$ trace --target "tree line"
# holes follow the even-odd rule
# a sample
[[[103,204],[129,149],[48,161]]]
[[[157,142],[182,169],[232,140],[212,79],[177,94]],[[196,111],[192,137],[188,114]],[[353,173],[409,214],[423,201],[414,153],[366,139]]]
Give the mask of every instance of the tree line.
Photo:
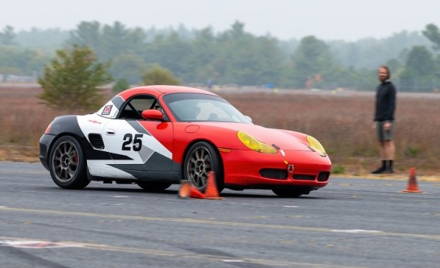
[[[376,68],[383,63],[389,65],[400,90],[409,91],[430,91],[440,88],[440,34],[436,25],[430,24],[420,33],[401,32],[385,39],[364,39],[353,42],[341,41],[325,41],[313,36],[307,36],[299,40],[279,40],[269,35],[257,36],[246,31],[243,23],[236,21],[228,30],[216,32],[210,27],[202,29],[188,29],[183,26],[166,29],[151,29],[131,28],[119,22],[104,24],[94,21],[84,21],[71,31],[33,29],[29,31],[16,32],[9,25],[0,31],[0,73],[9,74],[43,75],[44,66],[55,56],[55,49],[68,49],[74,46],[89,47],[96,55],[98,61],[108,66],[108,70],[114,81],[124,80],[129,84],[139,84],[143,82],[145,73],[152,68],[162,68],[175,74],[183,84],[217,84],[254,85],[270,87],[299,88],[322,88],[326,89],[347,88],[362,90],[373,90],[377,83],[375,76]]]

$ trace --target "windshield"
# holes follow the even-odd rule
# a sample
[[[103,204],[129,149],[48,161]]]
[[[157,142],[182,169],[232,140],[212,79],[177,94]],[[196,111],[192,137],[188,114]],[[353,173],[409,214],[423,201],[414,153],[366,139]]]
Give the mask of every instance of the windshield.
[[[174,115],[177,121],[193,122],[197,121],[220,122],[225,122],[248,123],[250,122],[247,117],[242,114],[233,106],[223,99],[217,96],[204,94],[190,93],[176,93],[164,96],[164,100]]]

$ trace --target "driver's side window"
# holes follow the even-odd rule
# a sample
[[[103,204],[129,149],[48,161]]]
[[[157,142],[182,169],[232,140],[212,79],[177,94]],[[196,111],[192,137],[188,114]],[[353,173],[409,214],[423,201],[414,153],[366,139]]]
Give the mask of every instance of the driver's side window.
[[[133,98],[127,103],[125,105],[119,116],[119,119],[138,120],[142,120],[142,111],[150,109],[156,109],[162,111],[160,105],[157,101],[153,96],[144,95],[140,95]]]

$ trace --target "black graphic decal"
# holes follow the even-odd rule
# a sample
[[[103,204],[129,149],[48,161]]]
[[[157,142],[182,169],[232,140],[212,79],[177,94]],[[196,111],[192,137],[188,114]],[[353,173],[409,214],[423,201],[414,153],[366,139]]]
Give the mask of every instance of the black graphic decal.
[[[135,134],[133,140],[133,135],[130,133],[128,133],[124,135],[123,139],[122,150],[126,151],[130,151],[132,149],[135,151],[140,151],[142,147],[142,140],[143,134]],[[133,145],[131,148],[130,145],[133,141]]]
[[[133,144],[133,150],[136,151],[140,151],[142,147],[142,138],[143,134],[135,134]]]

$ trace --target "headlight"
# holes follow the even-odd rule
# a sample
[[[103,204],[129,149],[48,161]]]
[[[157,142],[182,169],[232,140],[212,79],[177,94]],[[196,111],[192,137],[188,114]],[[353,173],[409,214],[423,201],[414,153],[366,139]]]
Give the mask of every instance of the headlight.
[[[318,140],[311,136],[307,136],[307,141],[309,148],[318,153],[322,156],[324,157],[328,155],[327,154],[324,148]]]
[[[239,131],[238,130],[237,135],[238,139],[248,148],[255,151],[262,153],[274,154],[278,151],[272,146],[271,146],[259,141],[255,138],[243,132]]]

